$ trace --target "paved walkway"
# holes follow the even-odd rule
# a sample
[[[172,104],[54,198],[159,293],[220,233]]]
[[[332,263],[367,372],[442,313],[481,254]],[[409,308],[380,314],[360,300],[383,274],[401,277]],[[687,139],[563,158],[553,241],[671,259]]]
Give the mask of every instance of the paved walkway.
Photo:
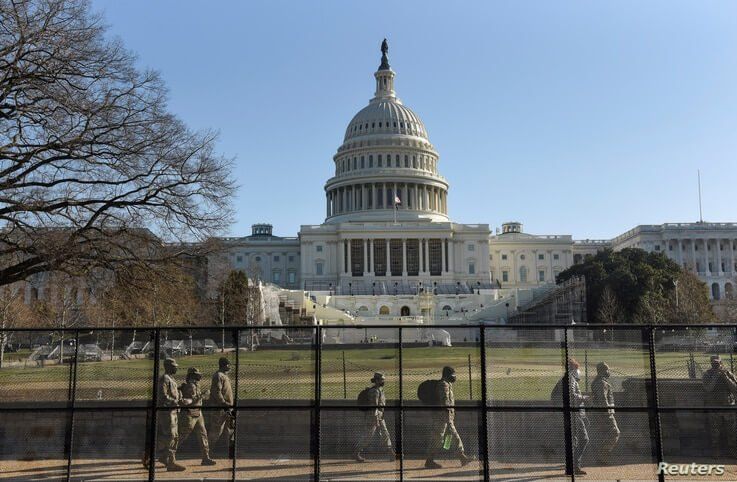
[[[258,480],[277,481],[310,480],[313,473],[312,459],[239,459],[237,466],[237,480]],[[114,459],[83,459],[74,461],[72,468],[72,480],[85,481],[142,480],[147,479],[148,474],[139,461]],[[334,481],[341,480],[399,480],[399,463],[379,460],[360,463],[345,459],[327,459],[321,463],[321,479]],[[29,481],[65,480],[67,467],[66,460],[40,460],[36,461],[0,461],[0,480]],[[491,461],[491,480],[509,482],[558,481],[566,480],[563,465],[546,464],[506,463]],[[436,470],[423,469],[424,460],[408,459],[404,461],[404,476],[405,480],[464,481],[481,480],[481,466],[477,461],[461,468],[457,461],[440,461],[445,468]],[[157,480],[205,480],[212,481],[231,479],[232,460],[219,460],[217,466],[199,466],[199,460],[180,460],[188,469],[184,472],[167,472],[161,464],[157,464]],[[612,467],[586,467],[587,476],[578,476],[576,480],[605,481],[629,480],[657,480],[654,464],[625,464]],[[726,481],[737,480],[737,465],[730,465],[723,476],[683,477],[668,477],[667,480],[717,480]]]

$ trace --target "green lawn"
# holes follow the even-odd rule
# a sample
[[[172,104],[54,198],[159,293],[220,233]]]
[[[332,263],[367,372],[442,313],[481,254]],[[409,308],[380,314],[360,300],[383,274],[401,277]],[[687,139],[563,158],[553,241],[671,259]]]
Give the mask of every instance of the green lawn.
[[[561,350],[549,348],[494,348],[487,349],[487,379],[490,397],[496,400],[549,400],[550,391],[563,373]],[[264,350],[240,353],[239,399],[311,399],[314,394],[314,354],[309,350]],[[354,348],[345,350],[331,349],[322,351],[322,399],[330,400],[354,399],[359,391],[366,386],[375,371],[382,371],[387,377],[386,392],[388,400],[398,398],[399,353],[397,349]],[[458,381],[453,389],[457,400],[481,399],[481,366],[479,349],[471,347],[413,347],[403,349],[404,400],[416,400],[416,388],[424,380],[438,377],[444,365],[456,368]],[[79,363],[76,399],[81,400],[116,400],[143,399],[151,396],[153,361],[145,359]],[[69,366],[50,365],[42,368],[29,366],[25,368],[3,368],[0,373],[0,399],[7,401],[34,400],[63,400],[67,397]],[[611,366],[612,382],[616,390],[623,379],[650,377],[647,352],[624,349],[576,349],[569,353],[581,363],[583,374],[587,358],[589,381],[594,379],[596,362],[605,361]],[[209,388],[209,378],[216,369],[220,353],[179,358],[177,380],[183,381],[188,368],[194,366],[204,373],[203,388]],[[661,353],[656,357],[660,376],[666,378],[686,378],[689,353]],[[697,361],[704,367],[708,362],[708,354],[695,354]],[[235,353],[229,352],[227,356],[235,366]]]

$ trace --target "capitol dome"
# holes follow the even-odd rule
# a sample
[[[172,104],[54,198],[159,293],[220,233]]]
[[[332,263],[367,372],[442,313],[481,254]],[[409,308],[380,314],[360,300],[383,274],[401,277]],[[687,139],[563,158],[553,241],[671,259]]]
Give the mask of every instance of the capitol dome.
[[[388,48],[385,41],[382,45],[382,62],[374,75],[376,82],[375,94],[367,106],[360,110],[349,123],[345,133],[344,140],[333,159],[335,166],[335,174],[325,185],[327,208],[326,223],[400,220],[405,221],[447,221],[447,199],[448,183],[437,171],[438,155],[430,141],[425,127],[418,115],[405,105],[396,95],[394,88],[395,73],[389,65],[387,54]]]

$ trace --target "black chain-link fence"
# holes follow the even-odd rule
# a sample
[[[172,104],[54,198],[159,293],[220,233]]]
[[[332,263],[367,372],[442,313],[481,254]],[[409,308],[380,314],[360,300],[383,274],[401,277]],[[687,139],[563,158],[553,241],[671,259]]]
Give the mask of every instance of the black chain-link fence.
[[[30,330],[6,330],[7,344],[0,351],[0,480],[393,480],[416,479],[445,480],[594,480],[737,479],[737,380],[734,376],[735,326],[424,326],[372,326]]]

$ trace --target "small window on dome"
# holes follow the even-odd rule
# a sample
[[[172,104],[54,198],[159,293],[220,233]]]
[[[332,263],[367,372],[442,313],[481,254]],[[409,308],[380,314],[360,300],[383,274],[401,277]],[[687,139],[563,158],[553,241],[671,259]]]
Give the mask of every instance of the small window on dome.
[[[369,155],[369,166],[367,167],[372,168],[373,166],[373,155]]]
[[[379,128],[382,128],[382,122],[379,122]]]
[[[393,122],[393,127],[396,128],[397,127],[397,123],[395,122]]]
[[[401,156],[397,155],[395,157],[395,163],[396,167],[400,167],[400,157]]]
[[[408,155],[405,155],[404,158],[404,167],[407,168],[409,167],[409,159]]]
[[[372,128],[375,128],[375,123],[372,123]]]
[[[378,155],[377,163],[378,167],[382,167],[382,155]]]
[[[361,169],[364,169],[365,165],[365,158],[366,157],[362,156],[361,157],[360,165]]]

